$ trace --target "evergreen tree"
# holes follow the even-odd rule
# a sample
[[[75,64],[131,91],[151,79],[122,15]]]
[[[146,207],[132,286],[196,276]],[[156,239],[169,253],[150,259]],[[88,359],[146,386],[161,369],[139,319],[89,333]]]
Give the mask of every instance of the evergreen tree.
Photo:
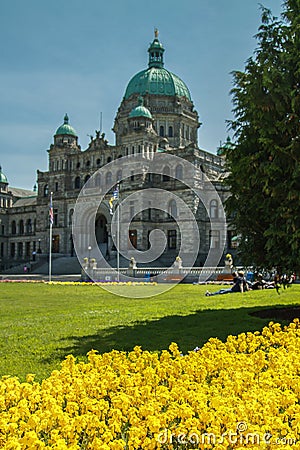
[[[246,63],[244,72],[237,71],[233,73],[234,86],[232,90],[234,119],[230,125],[235,134],[236,146],[226,149],[226,160],[229,173],[227,181],[231,194],[226,206],[231,222],[241,237],[240,252],[244,264],[253,264],[258,267],[275,268],[280,271],[300,270],[300,57],[300,0],[285,0],[283,7],[283,12],[280,19],[273,16],[270,11],[262,7],[262,22],[257,35],[258,46],[254,54]]]

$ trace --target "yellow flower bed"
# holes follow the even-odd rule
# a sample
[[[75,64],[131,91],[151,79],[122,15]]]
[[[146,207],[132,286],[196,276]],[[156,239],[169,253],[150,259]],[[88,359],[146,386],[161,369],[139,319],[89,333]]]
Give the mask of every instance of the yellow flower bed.
[[[17,378],[3,377],[0,383],[0,448],[6,450],[73,449],[109,450],[136,449],[240,449],[244,448],[263,449],[300,449],[300,423],[300,322],[296,320],[283,330],[280,325],[272,323],[261,332],[247,333],[229,337],[225,343],[213,338],[197,351],[182,356],[175,342],[159,355],[136,347],[129,353],[114,351],[101,355],[92,350],[88,356],[88,363],[78,362],[70,354],[62,364],[61,370],[54,371],[49,378],[40,383],[35,383],[33,375],[28,375],[26,383],[20,383]]]
[[[95,281],[97,282],[72,281],[55,281],[33,280],[9,280],[5,279],[0,281],[0,283],[36,283],[52,285],[60,285],[93,286],[107,286],[111,285],[116,286],[156,286],[158,282],[142,281],[125,282],[119,281],[101,282]]]

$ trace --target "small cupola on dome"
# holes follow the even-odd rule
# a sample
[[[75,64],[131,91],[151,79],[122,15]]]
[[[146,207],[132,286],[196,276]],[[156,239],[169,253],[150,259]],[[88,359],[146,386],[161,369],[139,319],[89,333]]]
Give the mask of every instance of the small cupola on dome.
[[[54,137],[54,142],[57,147],[67,146],[70,147],[77,147],[78,136],[75,130],[69,123],[69,118],[67,114],[67,112],[64,117],[64,123],[57,129],[55,134]]]
[[[77,134],[75,130],[69,123],[69,119],[67,113],[66,113],[64,117],[64,122],[56,131],[55,136],[62,135],[70,135],[76,137],[77,137]]]
[[[152,119],[152,115],[150,111],[144,105],[144,100],[142,96],[139,96],[138,101],[138,106],[132,109],[129,115],[129,118],[138,118],[144,117],[150,119]]]
[[[163,59],[164,48],[160,42],[158,38],[159,31],[156,28],[154,32],[155,33],[155,37],[153,41],[148,50],[149,54],[149,61],[148,65],[150,69],[150,67],[163,68],[164,64]]]
[[[5,184],[9,184],[8,181],[8,180],[6,176],[2,171],[2,167],[0,165],[0,183]]]
[[[231,142],[230,137],[228,136],[226,141],[223,145],[221,144],[219,148],[217,150],[217,155],[223,157],[221,156],[225,156],[227,151],[234,149],[235,145]]]

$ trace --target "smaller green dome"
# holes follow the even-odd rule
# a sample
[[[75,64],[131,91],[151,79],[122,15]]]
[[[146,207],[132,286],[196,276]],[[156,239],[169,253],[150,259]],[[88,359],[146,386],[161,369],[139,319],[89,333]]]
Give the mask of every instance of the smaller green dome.
[[[140,96],[138,100],[139,104],[138,106],[137,106],[133,109],[132,110],[129,115],[130,118],[139,117],[144,117],[152,119],[152,117],[151,113],[143,104],[143,97]]]
[[[64,124],[59,127],[56,132],[55,135],[71,135],[77,137],[77,134],[74,128],[70,125],[69,124],[69,119],[67,114],[65,114],[64,120]]]
[[[0,183],[3,183],[8,184],[8,180],[6,176],[2,171],[2,167],[0,165]]]
[[[234,149],[235,146],[234,145],[231,141],[229,136],[228,136],[226,141],[225,144],[221,145],[220,146],[217,150],[217,154],[218,156],[222,156],[229,150]]]

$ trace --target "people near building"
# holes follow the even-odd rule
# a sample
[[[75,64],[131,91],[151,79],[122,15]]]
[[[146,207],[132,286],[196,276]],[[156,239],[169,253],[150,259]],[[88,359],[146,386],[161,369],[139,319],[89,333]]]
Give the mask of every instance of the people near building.
[[[245,276],[244,271],[240,270],[237,273],[238,277],[240,281],[241,287],[241,292],[245,292],[249,290],[249,286]]]
[[[240,293],[244,292],[244,273],[239,271],[240,275],[236,272],[232,272],[233,280],[233,285],[229,288],[224,288],[217,291],[213,292],[206,291],[205,295],[208,296],[220,295],[232,293]]]

